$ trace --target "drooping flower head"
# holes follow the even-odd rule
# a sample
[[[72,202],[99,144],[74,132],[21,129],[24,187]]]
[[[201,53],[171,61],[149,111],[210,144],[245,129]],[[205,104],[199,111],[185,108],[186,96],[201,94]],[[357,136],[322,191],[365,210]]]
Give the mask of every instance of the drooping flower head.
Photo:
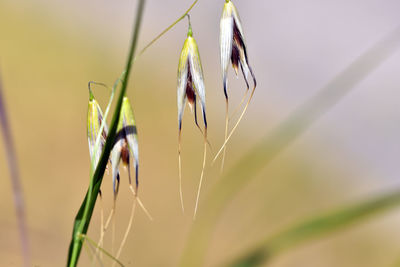
[[[205,90],[203,73],[198,47],[194,38],[190,22],[187,37],[183,46],[179,61],[178,70],[177,95],[179,131],[182,127],[182,119],[186,102],[187,101],[192,111],[194,111],[196,125],[197,125],[196,106],[197,98],[201,106],[205,128],[207,128],[207,124],[205,104]]]
[[[100,158],[107,137],[108,131],[107,123],[106,125],[105,123],[102,133],[100,137],[99,147],[96,148],[96,140],[100,130],[103,119],[103,113],[90,88],[90,82],[89,85],[89,99],[87,121],[87,133],[88,141],[90,156],[91,161],[94,160],[94,167],[96,167]]]
[[[222,172],[224,164],[226,148],[226,144],[237,127],[242,118],[245,113],[254,93],[256,86],[256,78],[249,64],[247,50],[242,25],[237,9],[231,0],[225,0],[224,6],[220,23],[220,54],[221,64],[223,83],[223,87],[226,101],[225,130],[225,139],[224,143],[219,151],[216,155],[213,161],[214,162],[223,150],[223,157],[221,167],[221,172]],[[249,86],[248,77],[250,72],[253,79],[253,83],[254,85],[249,98],[239,118],[228,136],[228,124],[229,120],[228,115],[228,103],[227,82],[228,84],[227,75],[230,61],[237,76],[240,68],[242,72],[247,88],[246,92],[239,106],[243,103],[248,94]]]
[[[182,122],[183,115],[186,104],[187,101],[191,109],[194,114],[196,126],[201,130],[197,121],[197,101],[200,103],[202,111],[204,124],[204,132],[203,132],[205,143],[207,143],[207,125],[205,101],[205,89],[202,66],[201,63],[197,44],[193,36],[192,28],[190,22],[190,18],[188,15],[189,23],[189,27],[186,40],[185,41],[180,56],[178,68],[177,91],[178,117],[179,130],[178,145],[179,174],[180,188],[180,194],[182,209],[184,211],[182,191],[182,185],[181,162],[180,153]],[[206,146],[205,146],[203,163],[203,167],[200,180],[202,181],[205,163],[206,153]],[[201,182],[200,183],[198,194],[200,193]],[[197,208],[197,201],[196,203],[196,210]]]
[[[223,78],[224,91],[226,98],[228,98],[227,91],[227,73],[230,60],[235,71],[236,75],[238,75],[238,69],[240,65],[244,78],[248,89],[249,88],[248,77],[249,73],[252,75],[254,83],[256,83],[255,77],[250,66],[249,65],[246,45],[241,21],[237,10],[232,1],[226,0],[224,6],[220,23],[220,46],[221,66]]]
[[[137,130],[135,121],[131,105],[129,99],[125,96],[124,96],[122,104],[120,116],[117,128],[117,133],[114,145],[111,154],[113,185],[114,195],[118,194],[119,181],[120,177],[119,170],[119,164],[122,159],[124,166],[128,168],[129,180],[131,186],[130,165],[130,159],[132,158],[134,164],[135,170],[136,188],[136,194],[138,187],[139,183],[138,179],[139,165],[139,156],[138,147]]]

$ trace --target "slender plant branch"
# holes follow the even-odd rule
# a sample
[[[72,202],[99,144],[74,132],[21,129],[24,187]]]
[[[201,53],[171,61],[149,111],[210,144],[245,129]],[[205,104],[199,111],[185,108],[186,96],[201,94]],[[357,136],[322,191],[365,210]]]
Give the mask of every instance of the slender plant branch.
[[[364,202],[340,209],[323,215],[317,216],[295,225],[271,237],[267,237],[257,245],[238,258],[223,266],[240,267],[251,267],[263,265],[274,257],[291,248],[312,240],[319,238],[337,231],[349,226],[362,220],[378,214],[400,205],[400,190],[398,191],[389,193]]]
[[[158,35],[143,48],[138,54],[135,58],[134,61],[140,56],[151,46],[158,40],[166,33],[170,30],[178,23],[183,19],[184,19],[187,14],[191,11],[193,7],[197,4],[198,0],[195,0],[189,8],[187,9],[185,13],[169,26]]]
[[[31,266],[30,261],[30,251],[28,233],[26,223],[25,206],[17,160],[11,131],[10,126],[8,122],[5,104],[5,100],[3,98],[3,92],[1,77],[0,78],[0,123],[2,131],[4,142],[6,157],[10,174],[10,179],[11,181],[15,208],[21,245],[22,247],[22,252],[23,264],[27,267]]]
[[[311,127],[323,115],[330,110],[346,96],[354,87],[387,59],[397,51],[400,44],[400,26],[360,56],[343,71],[340,73],[316,94],[297,109],[271,133],[266,135],[227,172],[218,181],[216,185],[212,190],[205,201],[204,206],[193,226],[189,236],[188,242],[183,254],[181,262],[181,266],[185,267],[188,266],[194,267],[201,266],[209,244],[211,235],[215,225],[226,206],[234,196],[262,170],[298,137]]]
[[[115,109],[108,136],[100,159],[93,176],[91,178],[89,188],[85,198],[78,212],[74,222],[74,227],[70,246],[69,250],[67,266],[72,267],[76,266],[78,262],[82,246],[83,240],[82,236],[86,235],[97,198],[108,160],[116,135],[117,126],[119,119],[123,98],[126,92],[127,87],[134,54],[136,49],[138,37],[144,9],[145,0],[139,0],[135,19],[133,33],[125,70],[123,75],[121,89]]]

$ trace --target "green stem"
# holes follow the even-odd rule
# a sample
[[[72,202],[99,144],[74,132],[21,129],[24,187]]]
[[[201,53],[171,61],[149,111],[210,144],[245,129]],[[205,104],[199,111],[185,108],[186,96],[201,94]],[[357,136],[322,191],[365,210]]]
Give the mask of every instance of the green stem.
[[[96,155],[100,145],[100,141],[106,122],[111,105],[113,101],[116,90],[117,87],[122,78],[125,74],[125,72],[124,71],[114,84],[112,90],[111,89],[111,94],[106,108],[102,122],[97,135],[96,137],[93,155]],[[91,177],[92,177],[96,167],[95,165],[95,161],[96,157],[92,157],[91,161],[90,176]],[[92,91],[90,89],[90,98],[94,98]]]
[[[193,7],[197,4],[198,0],[195,0],[192,4],[181,17],[180,17],[173,23],[164,30],[151,41],[140,51],[134,61],[140,56],[151,46],[160,38],[171,29],[178,23],[183,19],[184,19],[187,14],[191,11]]]
[[[138,6],[134,24],[133,35],[125,69],[123,77],[121,90],[115,109],[108,136],[100,159],[93,176],[91,179],[88,191],[82,204],[75,218],[72,238],[69,250],[67,267],[74,267],[77,265],[83,242],[82,235],[85,235],[87,232],[100,188],[103,177],[108,160],[116,135],[117,126],[121,109],[123,97],[125,95],[127,87],[134,54],[136,49],[140,26],[141,24],[145,0],[140,0]]]

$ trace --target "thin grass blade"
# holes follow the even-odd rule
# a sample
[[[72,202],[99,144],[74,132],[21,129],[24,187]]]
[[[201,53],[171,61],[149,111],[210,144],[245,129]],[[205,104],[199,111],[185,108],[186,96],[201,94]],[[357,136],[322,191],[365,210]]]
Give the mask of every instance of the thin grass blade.
[[[23,261],[23,266],[27,267],[31,266],[30,259],[30,250],[29,243],[28,232],[26,224],[25,205],[22,188],[18,165],[11,131],[6,111],[5,102],[3,98],[3,92],[2,82],[0,76],[0,126],[1,126],[5,149],[6,157],[10,174],[10,178],[11,182],[15,208],[17,220],[18,228],[22,250],[21,252]]]
[[[236,163],[217,183],[205,201],[202,212],[199,212],[197,219],[194,223],[189,237],[188,242],[183,254],[180,266],[202,266],[204,257],[210,240],[211,234],[216,223],[226,206],[233,197],[263,169],[297,138],[312,126],[323,115],[330,110],[346,96],[357,84],[365,78],[388,58],[396,52],[400,44],[400,26],[393,31],[360,56],[352,63],[334,78],[315,95],[297,109],[272,132],[268,134]]]
[[[398,191],[389,193],[364,202],[340,209],[323,215],[317,216],[295,225],[283,231],[272,237],[267,237],[259,244],[240,257],[223,266],[242,267],[248,267],[259,266],[274,257],[291,248],[312,240],[323,237],[327,235],[359,222],[370,217],[375,216],[392,208],[400,206],[400,190]]]

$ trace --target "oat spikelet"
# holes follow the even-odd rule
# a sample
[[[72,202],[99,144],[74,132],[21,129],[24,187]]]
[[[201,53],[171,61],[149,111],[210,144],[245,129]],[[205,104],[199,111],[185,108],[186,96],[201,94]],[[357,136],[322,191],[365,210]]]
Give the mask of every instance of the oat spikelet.
[[[103,113],[100,106],[94,97],[93,93],[90,87],[91,82],[89,85],[89,99],[87,119],[87,134],[89,150],[91,162],[93,161],[94,168],[92,171],[96,168],[101,155],[102,151],[104,147],[108,132],[108,128],[105,122],[101,135],[99,135],[101,127],[103,120]],[[98,143],[98,146],[96,146],[97,137],[101,137]]]
[[[129,184],[130,190],[139,204],[151,221],[153,219],[138,197],[139,181],[139,155],[137,131],[136,125],[132,108],[129,99],[125,96],[122,104],[120,117],[117,128],[117,133],[114,145],[111,154],[113,181],[114,200],[118,193],[120,176],[119,169],[120,160],[128,170]],[[130,172],[130,164],[132,158],[135,171],[135,187],[133,187]]]
[[[183,211],[184,209],[182,187],[181,142],[182,118],[187,101],[194,115],[196,126],[201,130],[197,121],[197,100],[200,104],[203,117],[204,127],[204,131],[202,131],[204,138],[205,146],[203,162],[196,204],[195,213],[197,210],[198,202],[201,186],[203,180],[206,156],[207,134],[207,125],[205,101],[205,89],[202,66],[197,44],[193,36],[192,28],[190,22],[190,18],[188,15],[189,23],[189,27],[187,37],[184,43],[181,53],[178,66],[177,96],[178,112],[178,125],[179,129],[178,136],[178,153],[179,173],[180,193],[182,209]]]
[[[242,119],[253,96],[256,86],[256,79],[252,70],[248,62],[247,48],[246,47],[242,26],[238,12],[232,1],[226,0],[224,6],[220,23],[220,49],[221,65],[223,84],[224,94],[226,99],[226,103],[225,138],[223,145],[214,158],[213,164],[222,151],[223,153],[223,162],[221,168],[222,171],[225,158],[226,144],[236,129]],[[228,82],[227,77],[228,69],[230,61],[231,63],[236,75],[238,75],[239,65],[247,87],[246,94],[249,89],[248,77],[250,73],[253,80],[253,88],[249,98],[243,110],[236,123],[229,134],[227,134],[228,130],[228,101],[227,86]],[[245,96],[242,101],[245,99]]]

